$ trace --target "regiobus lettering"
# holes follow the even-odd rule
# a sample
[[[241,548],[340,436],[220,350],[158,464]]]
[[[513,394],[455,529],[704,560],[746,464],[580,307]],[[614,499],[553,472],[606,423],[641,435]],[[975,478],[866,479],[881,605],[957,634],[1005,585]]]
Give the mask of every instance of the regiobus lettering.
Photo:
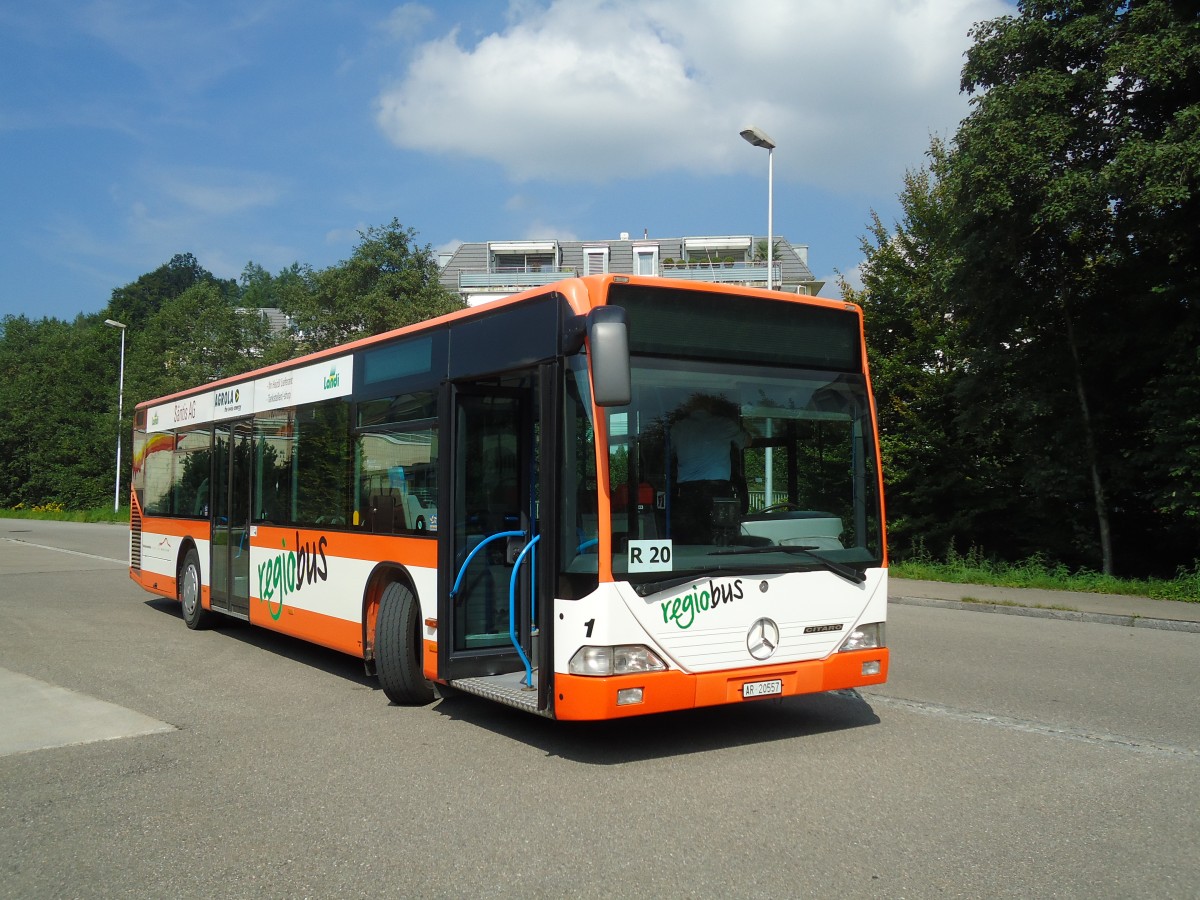
[[[742,580],[738,579],[731,583],[719,584],[709,580],[707,588],[701,589],[694,584],[690,593],[661,602],[661,606],[664,623],[673,623],[681,629],[688,629],[695,622],[697,615],[715,610],[721,605],[743,597]]]
[[[318,580],[326,581],[328,577],[328,563],[325,551],[328,544],[327,536],[321,535],[315,543],[301,541],[300,532],[295,533],[295,549],[288,550],[286,538],[282,542],[283,551],[267,558],[258,565],[259,599],[266,602],[271,616],[276,620],[280,617],[285,599],[293,592],[298,592],[306,585]]]

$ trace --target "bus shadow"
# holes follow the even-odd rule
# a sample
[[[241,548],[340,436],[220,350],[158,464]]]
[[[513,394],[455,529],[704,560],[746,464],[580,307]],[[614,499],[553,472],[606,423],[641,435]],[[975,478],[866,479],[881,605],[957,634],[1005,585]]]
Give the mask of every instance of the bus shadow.
[[[881,720],[867,701],[854,690],[773,700],[759,700],[750,703],[636,717],[605,722],[560,722],[538,717],[476,697],[459,695],[440,700],[435,711],[456,721],[468,723],[540,749],[550,756],[590,765],[617,765],[814,736],[878,724]]]
[[[687,755],[826,734],[879,724],[880,719],[870,705],[857,691],[841,691],[621,719],[604,722],[567,722],[550,720],[471,695],[458,693],[435,701],[429,711],[539,749],[547,755],[589,765],[613,765]],[[366,674],[360,659],[231,618],[218,618],[214,631],[252,647],[280,656],[379,693],[381,715],[389,708],[376,679]],[[178,601],[155,597],[143,601],[149,607],[183,622]]]
[[[294,637],[251,625],[246,621],[218,615],[210,630],[248,645],[372,689],[379,689],[375,678],[366,675],[362,660]],[[180,604],[176,601],[156,597],[145,601],[147,606],[178,619],[181,627],[187,627],[183,624]]]

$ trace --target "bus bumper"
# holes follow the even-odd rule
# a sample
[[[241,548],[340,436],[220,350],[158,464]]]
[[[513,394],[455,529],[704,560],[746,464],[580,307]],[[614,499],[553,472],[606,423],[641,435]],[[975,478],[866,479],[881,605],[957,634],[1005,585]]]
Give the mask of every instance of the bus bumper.
[[[833,654],[825,659],[750,668],[691,674],[676,670],[605,677],[581,676],[555,672],[554,703],[555,718],[565,720],[602,720],[724,704],[754,702],[745,698],[745,685],[781,681],[780,690],[753,699],[771,699],[867,686],[886,682],[890,652],[886,647]],[[620,702],[622,698],[636,697],[640,688],[640,702]]]

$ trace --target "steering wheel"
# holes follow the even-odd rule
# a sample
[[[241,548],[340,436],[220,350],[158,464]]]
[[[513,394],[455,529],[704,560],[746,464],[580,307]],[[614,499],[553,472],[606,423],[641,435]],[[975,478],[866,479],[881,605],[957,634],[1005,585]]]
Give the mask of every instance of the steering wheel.
[[[766,507],[758,511],[760,515],[763,514],[780,511],[800,511],[804,508],[792,502],[779,502]]]

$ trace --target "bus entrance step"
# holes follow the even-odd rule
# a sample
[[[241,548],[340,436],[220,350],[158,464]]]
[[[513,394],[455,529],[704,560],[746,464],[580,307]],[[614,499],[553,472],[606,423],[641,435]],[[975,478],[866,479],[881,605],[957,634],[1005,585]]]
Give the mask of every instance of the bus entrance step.
[[[456,689],[492,700],[528,712],[549,716],[548,710],[537,710],[537,701],[538,693],[535,687],[531,689],[522,684],[524,671],[498,675],[477,677],[451,680],[449,684]],[[534,677],[536,685],[537,674],[535,669]]]

